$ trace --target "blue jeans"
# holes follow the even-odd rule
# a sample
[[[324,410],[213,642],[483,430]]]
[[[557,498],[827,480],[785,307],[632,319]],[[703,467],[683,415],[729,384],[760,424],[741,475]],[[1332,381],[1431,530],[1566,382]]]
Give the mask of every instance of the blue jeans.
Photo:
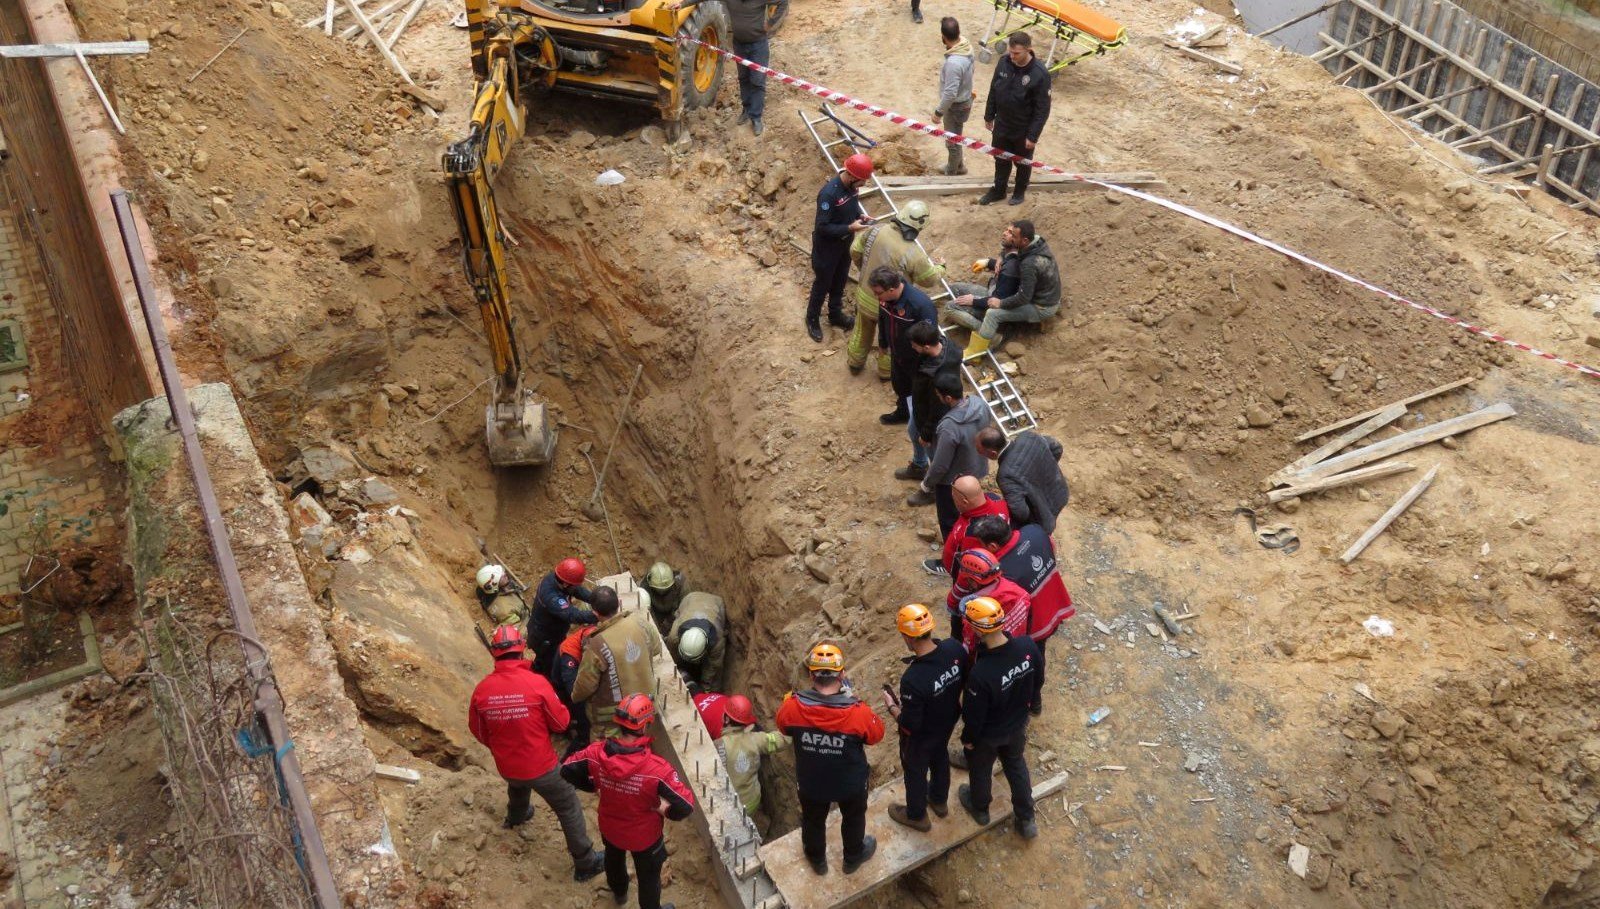
[[[908,423],[908,435],[913,449],[911,465],[925,469],[928,465],[930,460],[928,451],[921,443],[918,437],[916,420],[911,396],[905,399],[907,411],[910,416]]]
[[[764,107],[766,75],[741,65],[738,69],[739,89],[743,113],[753,119],[759,119],[763,116]],[[770,63],[770,50],[768,38],[753,42],[732,42],[732,49],[735,54],[764,66]]]

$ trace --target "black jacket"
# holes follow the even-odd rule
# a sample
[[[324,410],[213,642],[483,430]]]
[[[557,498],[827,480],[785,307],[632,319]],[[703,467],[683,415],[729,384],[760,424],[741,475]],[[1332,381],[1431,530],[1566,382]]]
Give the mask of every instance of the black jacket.
[[[902,735],[923,738],[935,738],[947,741],[960,717],[963,667],[969,655],[958,639],[950,638],[938,642],[934,650],[923,656],[907,658],[907,667],[901,678],[899,687],[901,707],[898,723]]]
[[[845,186],[840,176],[835,176],[824,184],[817,197],[813,235],[813,248],[826,244],[847,247],[853,237],[848,226],[862,217],[864,213],[859,202],[857,188]]]
[[[536,648],[558,645],[567,635],[572,624],[596,624],[598,620],[594,613],[574,605],[574,600],[589,603],[592,597],[592,590],[581,586],[565,587],[552,570],[537,585],[532,617],[529,622],[529,636]]]
[[[772,37],[779,30],[788,10],[788,0],[728,0],[727,5],[732,27],[732,41],[740,43],[751,43]]]
[[[900,300],[881,305],[879,324],[879,346],[891,352],[891,380],[897,399],[909,396],[912,391],[912,377],[918,367],[920,358],[910,344],[908,330],[913,323],[924,321],[936,326],[938,317],[937,308],[926,293],[907,280],[903,282]]]
[[[936,381],[939,374],[950,374],[959,378],[963,351],[962,345],[945,337],[940,355],[921,357],[912,378],[911,393],[913,413],[919,438],[930,442],[934,441],[938,423],[950,409],[940,401],[936,393]]]
[[[1048,534],[1053,532],[1058,514],[1068,503],[1070,494],[1067,482],[1058,463],[1063,451],[1061,443],[1051,437],[1032,431],[1025,431],[1010,440],[998,459],[997,483],[1007,503],[1013,526],[1031,523],[1040,525]]]
[[[979,643],[974,663],[968,673],[962,712],[964,725],[960,740],[965,744],[998,744],[1008,741],[1027,725],[1030,707],[1041,705],[1044,684],[1043,659],[1037,643],[1026,635],[1008,636],[1007,644],[991,649]]]
[[[1024,67],[1018,67],[1011,63],[1009,56],[1002,55],[996,65],[985,107],[984,120],[994,122],[994,133],[1004,136],[1021,136],[1034,142],[1038,141],[1050,113],[1051,101],[1051,77],[1045,66],[1036,56]]]

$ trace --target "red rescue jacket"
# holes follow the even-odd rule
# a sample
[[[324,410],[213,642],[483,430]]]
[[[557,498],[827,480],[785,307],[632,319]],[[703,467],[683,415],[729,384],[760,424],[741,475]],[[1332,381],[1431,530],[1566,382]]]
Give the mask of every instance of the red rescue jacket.
[[[1002,577],[993,583],[968,594],[961,595],[952,587],[947,600],[947,606],[952,612],[952,621],[960,621],[961,633],[960,638],[969,653],[975,653],[978,646],[978,634],[964,619],[964,608],[967,601],[974,597],[985,596],[992,597],[1000,602],[1005,614],[1003,630],[1009,634],[1016,635],[1028,634],[1031,626],[1031,599],[1027,591],[1010,580]]]
[[[695,804],[692,792],[668,762],[650,750],[650,738],[641,736],[621,740],[614,738],[594,743],[568,757],[562,767],[562,776],[576,788],[600,794],[597,816],[600,833],[606,842],[619,848],[635,852],[649,849],[662,839],[665,817],[657,810],[661,800],[668,802],[666,818],[681,820],[691,815]]]
[[[519,658],[498,660],[492,671],[474,688],[469,707],[469,728],[475,738],[490,749],[498,772],[506,779],[527,780],[541,777],[556,767],[556,753],[550,741],[550,733],[565,730],[570,722],[570,712],[560,701],[548,680],[534,672],[530,662]]]
[[[726,716],[727,696],[719,693],[704,692],[693,696],[693,702],[712,740],[719,740],[723,733]]]
[[[1071,597],[1060,574],[1053,542],[1047,532],[1037,524],[1028,524],[1013,532],[1007,543],[994,553],[1000,563],[1003,576],[1027,590],[1031,599],[1029,635],[1041,644],[1053,635],[1061,623],[1076,614]]]
[[[986,493],[984,503],[960,514],[945,539],[942,556],[942,563],[947,572],[953,573],[954,559],[959,553],[968,549],[983,549],[983,543],[975,538],[966,536],[966,531],[972,519],[987,515],[1000,515],[1010,520],[1009,509],[1003,497],[992,493]]]

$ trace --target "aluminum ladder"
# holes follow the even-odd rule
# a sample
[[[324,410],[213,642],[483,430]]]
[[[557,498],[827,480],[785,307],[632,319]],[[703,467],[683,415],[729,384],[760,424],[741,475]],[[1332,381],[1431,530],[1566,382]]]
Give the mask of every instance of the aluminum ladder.
[[[1036,427],[1037,422],[1019,390],[990,350],[962,361],[962,376],[985,403],[995,424],[1009,437]],[[822,103],[820,115],[812,117],[802,108],[800,116],[835,174],[842,173],[842,157],[877,145],[874,141],[842,120],[827,103]],[[881,199],[891,217],[900,213],[893,199],[874,172],[867,186],[858,192],[863,209],[869,217],[881,217],[873,212],[873,201]],[[948,280],[940,277],[941,290],[931,296],[933,301],[939,308],[956,296]],[[926,254],[919,238],[913,242]],[[941,333],[948,335],[945,326],[939,325]]]

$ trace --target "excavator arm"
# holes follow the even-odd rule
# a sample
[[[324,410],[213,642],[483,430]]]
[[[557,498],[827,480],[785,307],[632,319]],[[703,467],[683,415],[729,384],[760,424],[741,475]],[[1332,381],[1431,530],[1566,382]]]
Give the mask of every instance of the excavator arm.
[[[549,37],[534,25],[487,19],[484,0],[470,0],[468,10],[475,72],[479,79],[466,137],[448,146],[443,162],[461,241],[463,267],[478,304],[495,371],[491,401],[486,410],[486,430],[490,459],[496,467],[545,464],[552,455],[557,435],[549,429],[546,409],[523,384],[523,367],[511,305],[505,238],[498,215],[492,182],[524,128],[523,84],[518,81],[518,46],[532,49],[541,58],[546,47],[554,53]]]

